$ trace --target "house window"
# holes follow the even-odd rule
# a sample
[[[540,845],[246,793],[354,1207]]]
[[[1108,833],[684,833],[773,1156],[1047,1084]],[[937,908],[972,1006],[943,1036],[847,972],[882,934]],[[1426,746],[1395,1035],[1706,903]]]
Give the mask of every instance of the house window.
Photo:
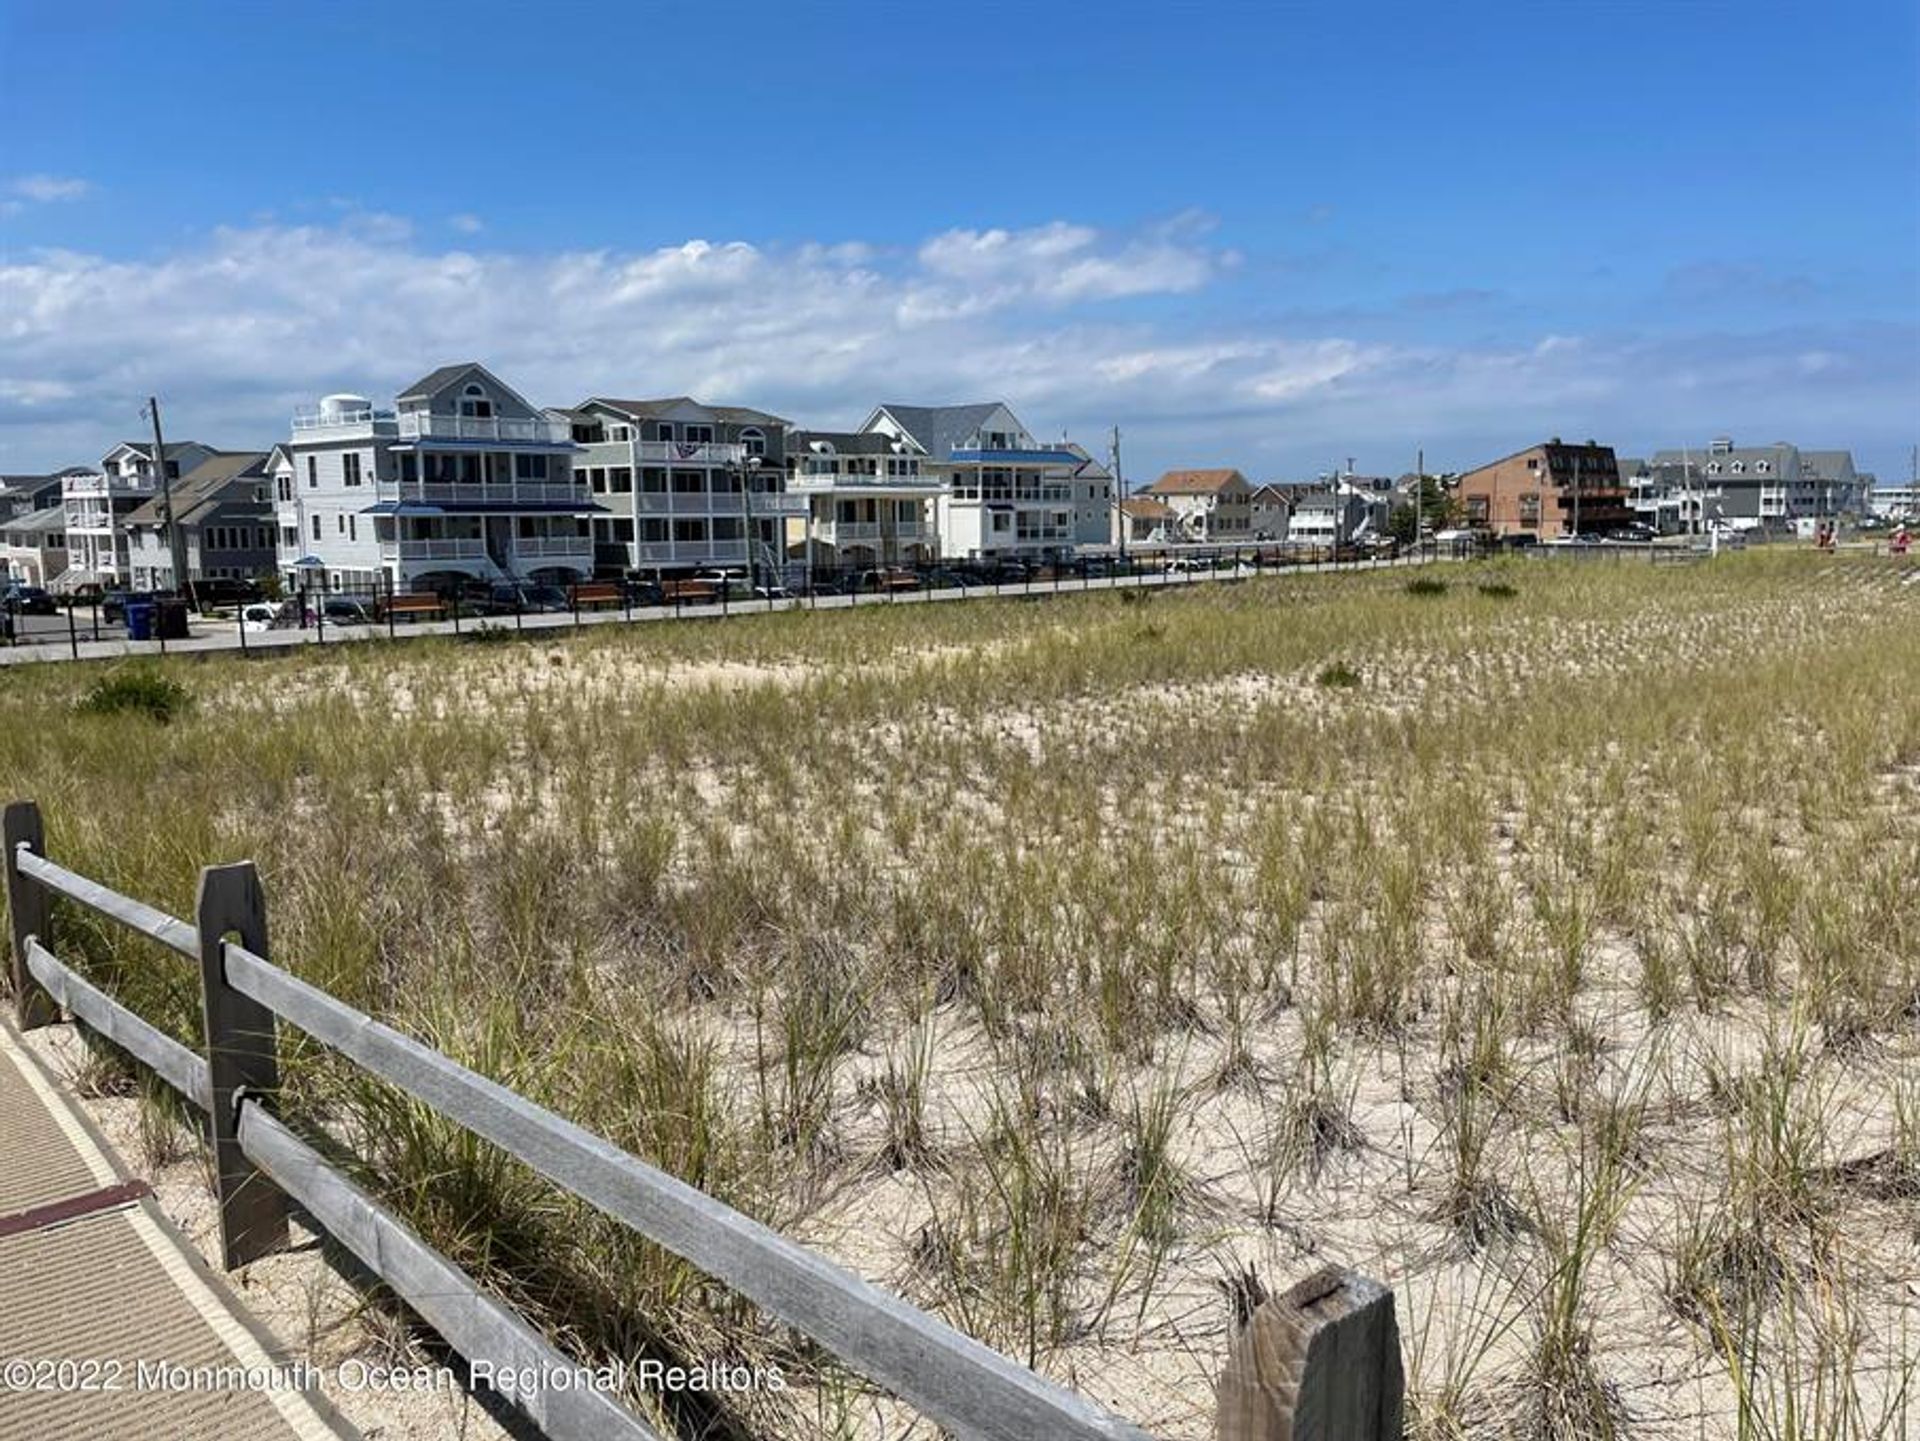
[[[684,427],[684,439],[691,443],[710,443],[713,439],[713,428],[709,425],[703,425],[689,424]]]
[[[402,452],[398,457],[399,469],[399,476],[402,481],[415,481],[417,474],[416,456],[411,452]]]
[[[347,522],[348,538],[351,540],[357,540],[357,517],[351,515],[346,516]]]
[[[282,475],[277,478],[277,495],[279,500],[283,502],[291,501],[293,496],[293,485],[291,476]]]
[[[515,474],[518,479],[542,481],[548,478],[548,457],[543,454],[521,454],[515,456]]]
[[[290,550],[296,547],[299,542],[298,528],[291,526],[282,527],[281,536],[281,545],[285,548]]]
[[[632,492],[632,471],[630,467],[616,467],[609,470],[608,481],[610,493],[625,494]]]
[[[682,519],[673,521],[673,539],[678,543],[695,543],[704,542],[707,538],[707,524],[705,520],[695,519]]]
[[[740,432],[739,438],[748,456],[764,457],[767,453],[766,440],[763,432],[756,428],[747,428]]]
[[[482,387],[474,382],[465,387],[459,403],[459,413],[462,417],[475,418],[492,418],[493,408]]]
[[[311,517],[311,524],[312,540],[317,541],[322,540],[322,518],[318,515]]]
[[[307,482],[309,488],[317,488],[317,457],[310,455],[306,457],[307,471]]]
[[[342,455],[344,482],[347,486],[356,487],[361,484],[362,476],[361,472],[362,456],[356,452],[349,452]]]

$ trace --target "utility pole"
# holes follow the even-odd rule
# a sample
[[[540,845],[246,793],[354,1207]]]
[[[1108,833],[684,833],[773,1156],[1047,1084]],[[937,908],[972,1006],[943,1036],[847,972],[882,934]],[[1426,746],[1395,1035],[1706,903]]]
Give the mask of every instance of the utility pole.
[[[1417,555],[1420,551],[1423,541],[1423,509],[1425,474],[1424,469],[1424,449],[1417,449],[1415,496],[1415,505],[1416,517],[1414,542]]]
[[[1124,568],[1127,557],[1127,546],[1128,518],[1124,509],[1125,498],[1120,446],[1121,432],[1117,424],[1111,428],[1110,449],[1110,467],[1112,478],[1119,556]]]
[[[150,396],[146,406],[153,434],[153,464],[158,475],[168,550],[176,588],[180,594],[192,598],[191,582],[187,572],[186,551],[184,537],[177,523],[173,505],[162,428],[160,408],[156,397]],[[108,503],[111,514],[112,499],[109,493]]]

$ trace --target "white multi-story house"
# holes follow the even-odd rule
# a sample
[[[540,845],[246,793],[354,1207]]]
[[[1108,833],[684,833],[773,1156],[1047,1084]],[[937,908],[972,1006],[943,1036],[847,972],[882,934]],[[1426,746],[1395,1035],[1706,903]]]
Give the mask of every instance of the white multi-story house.
[[[809,566],[864,567],[920,563],[933,559],[940,551],[934,511],[944,488],[939,480],[922,472],[922,456],[916,445],[880,431],[846,432],[794,432],[789,438],[787,492],[809,506],[806,516],[788,524],[788,550],[797,552]]]
[[[401,392],[392,409],[377,408],[358,395],[334,394],[293,418],[291,439],[274,449],[266,465],[274,485],[279,567],[294,587],[425,589],[464,579],[562,581],[585,578],[593,572],[593,542],[587,521],[600,512],[571,464],[577,449],[567,425],[552,419],[476,362],[442,366]]]
[[[601,512],[593,520],[595,553],[601,572],[641,571],[662,574],[713,567],[778,567],[785,553],[788,521],[806,515],[808,502],[785,495],[788,421],[747,407],[709,406],[685,396],[651,400],[589,399],[573,409],[549,412],[565,423],[578,447],[573,459],[574,473]]]
[[[1252,536],[1250,499],[1254,488],[1236,468],[1171,470],[1165,473],[1141,494],[1166,506],[1173,513],[1172,539],[1215,545],[1245,544]]]
[[[131,583],[130,538],[125,525],[129,514],[161,494],[160,472],[153,467],[151,442],[128,441],[116,446],[103,460],[98,471],[73,470],[62,474],[62,495],[68,542],[68,570],[63,580],[72,585],[91,583],[112,587]],[[170,483],[220,452],[197,441],[168,442],[163,466]]]
[[[935,517],[942,557],[957,558],[1070,555],[1076,543],[1074,479],[1088,463],[1086,455],[1065,446],[1039,444],[1004,403],[927,407],[888,404],[878,407],[860,429],[903,441],[920,457],[922,473],[943,482]]]
[[[37,510],[9,515],[0,520],[0,581],[9,580],[45,587],[60,579],[67,568],[64,507],[56,504]]]
[[[1738,446],[1729,436],[1720,436],[1698,449],[1656,451],[1643,482],[1633,489],[1635,508],[1675,518],[1665,528],[1697,529],[1703,522],[1722,521],[1779,527],[1814,524],[1823,519],[1866,512],[1870,478],[1855,471],[1850,452],[1804,450],[1784,440],[1761,446]]]
[[[1351,478],[1342,477],[1332,484],[1298,488],[1292,495],[1293,507],[1288,523],[1287,539],[1290,544],[1321,547],[1367,540],[1384,533],[1390,509],[1390,491],[1385,496],[1367,483],[1355,483]]]
[[[254,579],[271,575],[276,571],[275,513],[264,453],[224,451],[209,458],[170,485],[170,496],[189,577],[195,581],[214,579]],[[125,521],[132,587],[139,590],[173,589],[177,585],[163,502],[156,497],[130,512]]]

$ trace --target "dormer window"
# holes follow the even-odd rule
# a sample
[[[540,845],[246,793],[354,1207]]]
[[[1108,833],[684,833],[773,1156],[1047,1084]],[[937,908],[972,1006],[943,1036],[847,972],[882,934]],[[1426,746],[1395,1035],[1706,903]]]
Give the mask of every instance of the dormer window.
[[[1706,473],[1710,475],[1718,475],[1721,470],[1721,464],[1717,460],[1709,463],[1705,466]]]
[[[492,418],[493,410],[491,400],[487,398],[484,390],[478,383],[470,383],[465,388],[459,400],[459,416],[471,418]]]
[[[1737,460],[1731,463],[1730,467],[1731,473],[1736,475],[1743,474],[1745,470],[1745,463]]]
[[[1763,460],[1755,462],[1756,473],[1764,475],[1770,473],[1771,469],[1770,461]]]
[[[748,456],[763,457],[767,454],[766,437],[760,429],[749,427],[739,431],[739,440]]]

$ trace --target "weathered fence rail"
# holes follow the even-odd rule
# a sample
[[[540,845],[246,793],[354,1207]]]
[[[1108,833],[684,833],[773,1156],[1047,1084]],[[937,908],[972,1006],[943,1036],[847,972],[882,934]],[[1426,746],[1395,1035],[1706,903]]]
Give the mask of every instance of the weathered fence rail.
[[[571,1375],[580,1368],[276,1117],[278,1023],[285,1022],[515,1157],[542,1176],[711,1275],[960,1437],[989,1441],[1148,1441],[1146,1432],[599,1137],[301,980],[269,960],[264,893],[252,863],[205,868],[191,925],[48,860],[40,814],[30,801],[6,806],[3,823],[15,1012],[23,1029],[54,1021],[62,1008],[133,1056],[206,1113],[213,1147],[223,1263],[231,1269],[284,1247],[290,1199],[402,1298],[461,1355],[522,1376]],[[1323,1274],[1257,1311],[1236,1339],[1223,1382],[1217,1434],[1224,1441],[1387,1441],[1400,1435],[1400,1360],[1391,1293],[1362,1278]],[[205,1026],[203,1056],[122,1006],[55,956],[53,899],[69,900],[200,963]],[[518,1388],[510,1398],[550,1437],[656,1438],[657,1433],[603,1392],[573,1384]]]

